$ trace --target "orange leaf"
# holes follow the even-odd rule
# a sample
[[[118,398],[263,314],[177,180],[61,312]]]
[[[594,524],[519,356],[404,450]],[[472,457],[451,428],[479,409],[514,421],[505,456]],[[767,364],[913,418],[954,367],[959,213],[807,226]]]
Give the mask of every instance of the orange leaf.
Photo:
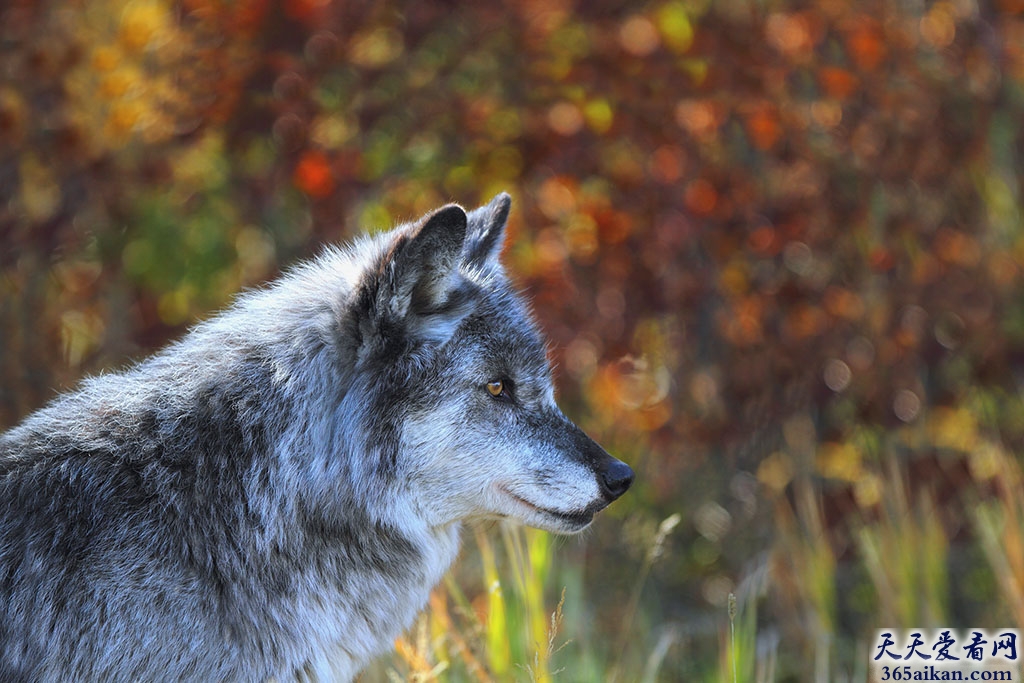
[[[302,155],[294,171],[293,180],[297,187],[311,197],[320,199],[327,196],[333,192],[335,183],[328,159],[325,154],[319,151],[307,151]]]
[[[774,107],[766,106],[758,106],[747,117],[746,121],[748,133],[754,146],[761,150],[768,150],[777,143],[782,134],[782,128]]]
[[[859,84],[857,78],[847,70],[839,67],[830,67],[826,66],[821,68],[818,73],[819,82],[825,93],[832,97],[839,99],[846,99],[855,92]]]
[[[886,48],[876,22],[868,18],[864,17],[853,26],[847,36],[847,47],[854,62],[861,70],[871,71],[878,67],[886,55]]]
[[[718,193],[708,180],[698,179],[690,183],[686,188],[684,195],[684,200],[686,205],[689,210],[696,214],[703,215],[708,215],[713,212],[718,202]]]

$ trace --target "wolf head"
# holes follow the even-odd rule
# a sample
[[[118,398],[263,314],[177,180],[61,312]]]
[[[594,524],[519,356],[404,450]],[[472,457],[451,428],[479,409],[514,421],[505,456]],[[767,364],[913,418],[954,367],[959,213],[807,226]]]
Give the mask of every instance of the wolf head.
[[[515,292],[499,261],[511,201],[502,193],[485,206],[467,213],[457,205],[446,206],[377,239],[375,254],[356,281],[342,321],[341,335],[351,346],[353,384],[345,394],[354,397],[344,412],[357,417],[358,433],[365,436],[361,451],[370,454],[361,466],[373,469],[380,490],[393,491],[395,500],[412,501],[413,512],[434,526],[472,518],[512,518],[546,530],[570,534],[586,527],[595,514],[624,493],[633,481],[633,471],[607,453],[562,414],[555,402],[546,346],[522,298]]]

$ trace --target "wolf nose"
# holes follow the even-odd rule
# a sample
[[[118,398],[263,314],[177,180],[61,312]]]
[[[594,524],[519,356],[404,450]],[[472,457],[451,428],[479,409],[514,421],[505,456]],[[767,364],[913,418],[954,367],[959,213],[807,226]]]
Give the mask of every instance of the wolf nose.
[[[606,495],[612,500],[616,499],[626,492],[633,482],[634,474],[631,468],[623,462],[616,459],[612,459],[611,463],[600,471],[599,475],[599,479]]]

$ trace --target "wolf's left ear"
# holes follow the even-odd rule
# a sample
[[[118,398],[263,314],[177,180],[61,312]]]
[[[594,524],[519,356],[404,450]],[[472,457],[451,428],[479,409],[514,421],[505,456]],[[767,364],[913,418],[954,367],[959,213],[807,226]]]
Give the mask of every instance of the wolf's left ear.
[[[459,265],[467,230],[467,215],[461,207],[453,204],[441,208],[426,216],[408,231],[397,238],[381,263],[377,276],[368,282],[366,292],[375,302],[365,308],[369,315],[365,322],[376,327],[376,335],[430,342],[444,342],[472,307],[472,286],[459,274]],[[365,330],[364,338],[372,338],[370,330]]]
[[[464,262],[471,267],[483,268],[489,263],[497,263],[504,243],[504,233],[510,211],[511,199],[509,194],[502,192],[497,195],[486,205],[468,213],[468,228],[463,253]]]
[[[457,288],[458,261],[467,231],[467,215],[460,206],[452,204],[441,208],[428,215],[402,240],[396,244],[390,260],[391,276],[392,312],[404,317],[409,314],[429,314],[443,308],[452,290]]]

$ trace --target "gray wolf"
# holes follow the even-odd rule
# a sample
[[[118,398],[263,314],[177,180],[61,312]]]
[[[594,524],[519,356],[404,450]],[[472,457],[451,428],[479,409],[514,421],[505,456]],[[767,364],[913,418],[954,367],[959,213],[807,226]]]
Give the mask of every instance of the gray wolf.
[[[499,261],[511,199],[504,193],[470,213],[448,204],[412,223],[321,255],[192,329],[182,340],[124,371],[95,377],[49,404],[0,437],[0,681],[222,681],[349,680],[408,627],[456,556],[462,523],[478,518],[509,518],[558,533],[576,533],[629,487],[634,474],[567,419],[555,404],[545,343]]]

